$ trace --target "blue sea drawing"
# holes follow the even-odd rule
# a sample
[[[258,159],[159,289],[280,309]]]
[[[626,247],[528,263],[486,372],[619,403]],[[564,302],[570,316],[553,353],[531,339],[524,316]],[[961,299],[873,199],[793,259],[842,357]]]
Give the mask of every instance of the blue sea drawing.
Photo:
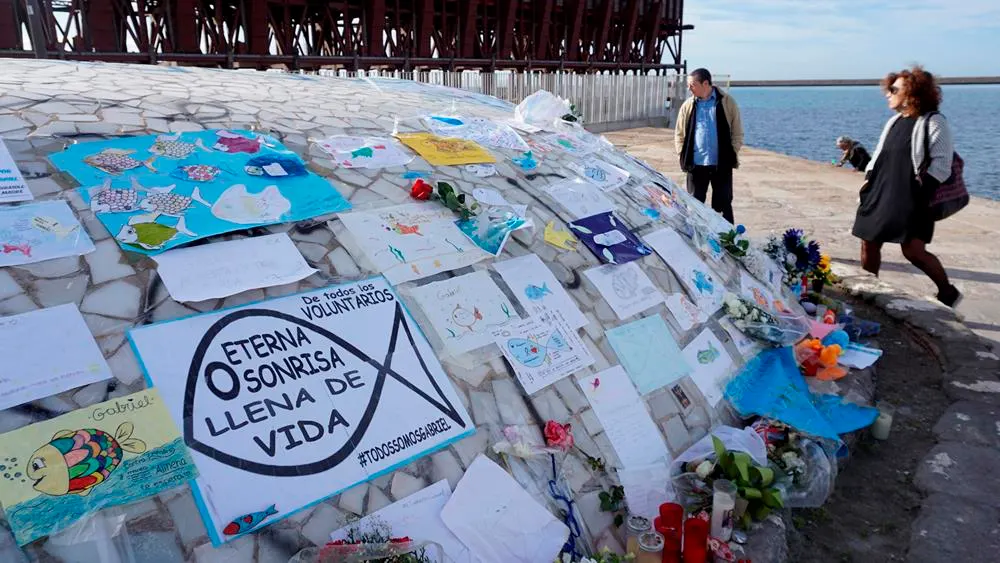
[[[550,350],[560,350],[567,349],[568,345],[559,331],[554,331],[550,336],[546,344],[541,344],[531,339],[517,338],[508,340],[507,345],[508,350],[517,361],[525,366],[534,368],[540,366],[547,361]]]
[[[530,300],[535,301],[539,301],[548,295],[552,295],[551,291],[547,286],[547,281],[540,286],[533,284],[526,286],[524,290],[525,296]]]

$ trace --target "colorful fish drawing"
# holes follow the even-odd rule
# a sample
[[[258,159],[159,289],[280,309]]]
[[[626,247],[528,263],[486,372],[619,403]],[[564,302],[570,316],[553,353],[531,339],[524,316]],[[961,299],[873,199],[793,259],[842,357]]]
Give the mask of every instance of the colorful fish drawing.
[[[374,151],[372,147],[362,147],[357,149],[350,152],[350,156],[353,158],[359,158],[363,157],[368,158],[372,158],[374,155]]]
[[[471,312],[469,310],[460,305],[456,305],[451,314],[452,321],[455,325],[473,332],[473,328],[477,322],[483,320],[483,316],[476,306]]]
[[[141,167],[145,167],[153,172],[157,172],[152,163],[155,157],[142,161],[130,156],[136,150],[128,149],[121,149],[107,148],[97,153],[83,158],[84,162],[100,170],[113,175],[119,175],[127,171]]]
[[[31,245],[27,243],[16,245],[5,243],[2,246],[2,254],[10,254],[15,252],[19,252],[27,257],[31,257]]]
[[[34,481],[33,488],[41,493],[52,496],[62,496],[67,494],[88,495],[93,488],[106,480],[122,461],[123,451],[138,454],[146,451],[146,444],[141,440],[132,437],[134,427],[131,422],[123,422],[113,436],[101,430],[95,429],[64,430],[56,433],[50,442],[35,451],[27,461],[26,476]]]
[[[714,290],[714,283],[711,276],[699,270],[695,270],[693,274],[696,288],[700,294],[712,294]]]
[[[32,226],[36,229],[56,235],[60,240],[65,238],[77,230],[77,225],[68,226],[61,223],[55,218],[43,216],[37,216],[32,218]]]
[[[110,178],[98,192],[91,194],[91,210],[95,213],[126,213],[136,211],[140,209],[139,205],[140,195],[139,191],[135,188],[135,184],[130,188],[111,188]]]
[[[528,367],[537,367],[543,364],[549,360],[549,351],[566,349],[568,346],[561,334],[557,331],[551,334],[547,343],[543,345],[532,339],[515,338],[507,341],[506,345],[508,350],[515,359],[522,364]]]
[[[710,364],[720,357],[720,353],[710,341],[709,346],[706,350],[699,350],[697,354],[697,359],[700,364]]]
[[[149,149],[150,153],[169,158],[180,160],[187,158],[197,149],[208,150],[203,144],[200,138],[193,143],[189,143],[180,141],[181,134],[177,133],[173,135],[161,135],[157,136],[153,144]]]
[[[540,286],[533,284],[529,284],[524,290],[525,295],[529,300],[536,301],[542,300],[547,295],[552,295],[551,289],[547,288],[547,281]]]
[[[173,177],[184,180],[200,182],[211,182],[224,171],[220,168],[215,166],[203,164],[197,164],[193,165],[186,165],[175,168],[170,175]]]
[[[179,233],[192,237],[198,236],[186,228],[184,218],[180,217],[175,227],[170,226],[155,222],[143,222],[123,226],[115,238],[124,245],[137,246],[147,250],[159,250],[167,243],[174,239]]]
[[[602,168],[594,166],[590,166],[585,168],[585,176],[590,179],[602,183],[607,181],[607,173]]]
[[[297,158],[292,156],[272,155],[262,155],[250,159],[243,168],[248,175],[274,179],[300,177],[309,175],[304,163]]]
[[[407,235],[414,234],[420,236],[424,236],[419,231],[421,225],[407,225],[396,222],[390,225],[386,225],[385,228],[388,232],[393,232],[400,235]]]
[[[251,531],[258,527],[263,521],[272,515],[277,514],[276,505],[272,504],[266,510],[247,514],[236,519],[229,523],[223,530],[223,534],[232,536],[246,533]]]
[[[534,157],[532,152],[529,151],[518,157],[514,157],[512,161],[524,170],[534,170],[538,165],[538,161]]]

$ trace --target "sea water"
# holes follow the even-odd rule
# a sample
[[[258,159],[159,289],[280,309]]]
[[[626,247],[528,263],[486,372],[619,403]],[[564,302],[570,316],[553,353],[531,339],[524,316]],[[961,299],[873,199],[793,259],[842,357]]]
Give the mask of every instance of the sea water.
[[[884,124],[892,114],[880,89],[876,86],[830,87],[736,87],[731,90],[741,109],[747,145],[828,163],[840,159],[841,153],[835,146],[837,136],[846,135],[861,142],[869,151],[873,152]],[[955,139],[956,149],[965,161],[965,180],[971,194],[1000,201],[1000,111],[1000,85],[950,85],[943,87],[943,102],[940,110],[947,118]]]

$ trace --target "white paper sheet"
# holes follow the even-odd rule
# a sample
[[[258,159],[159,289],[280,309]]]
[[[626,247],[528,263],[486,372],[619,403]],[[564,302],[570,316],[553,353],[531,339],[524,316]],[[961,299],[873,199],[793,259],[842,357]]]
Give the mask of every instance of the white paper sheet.
[[[707,327],[692,341],[683,349],[683,354],[687,362],[693,367],[692,378],[712,408],[716,406],[723,396],[723,390],[732,366],[732,360],[722,344]]]
[[[578,334],[576,329],[571,328],[558,311],[548,311],[522,321],[493,330],[495,341],[513,368],[526,393],[530,395],[559,380],[594,363],[594,359]]]
[[[628,508],[631,514],[637,514],[652,519],[659,516],[659,506],[664,503],[673,501],[675,497],[671,484],[669,460],[648,465],[624,468],[618,470],[618,476],[623,488]]]
[[[634,261],[621,265],[614,265],[608,264],[587,270],[583,273],[595,286],[619,318],[623,320],[664,302],[664,296],[653,284],[647,275],[638,266]]]
[[[486,272],[478,271],[472,273],[414,288],[412,293],[444,344],[445,349],[452,354],[462,354],[493,343],[493,330],[521,320],[511,304]]]
[[[492,264],[495,269],[517,298],[520,303],[531,316],[543,313],[548,310],[558,310],[565,318],[571,328],[577,329],[589,324],[587,319],[550,270],[536,254],[530,254]]]
[[[723,318],[718,321],[720,325],[732,339],[734,344],[742,356],[747,357],[755,354],[760,351],[761,347],[754,339],[746,335],[735,326],[729,318]]]
[[[618,167],[603,161],[593,156],[584,159],[580,162],[575,162],[568,165],[569,168],[588,181],[606,192],[612,191],[624,185],[628,182],[630,175],[628,172]]]
[[[32,200],[33,195],[19,170],[17,165],[5,144],[3,139],[0,137],[0,203],[14,202]]]
[[[0,370],[0,410],[15,406],[74,388],[110,378],[112,373],[83,318],[75,304],[66,304],[22,314],[0,318],[0,356],[3,366]]]
[[[483,563],[536,563],[553,561],[561,550],[569,534],[569,529],[526,492],[518,482],[499,466],[484,455],[480,455],[470,465],[441,513],[441,518],[448,527],[470,550],[477,561]]]
[[[869,367],[875,363],[882,355],[884,351],[877,349],[863,346],[855,343],[850,343],[844,350],[838,362],[842,365],[858,369],[864,369]]]
[[[567,211],[570,216],[571,220],[581,219],[602,213],[616,211],[616,205],[604,195],[602,191],[592,184],[581,179],[569,179],[542,188],[551,198]]]
[[[755,279],[755,278],[746,271],[740,270],[740,284],[742,297],[755,303],[766,310],[776,312],[783,310],[786,308],[779,294],[773,292],[764,284]]]
[[[157,270],[172,297],[178,302],[194,302],[217,298],[222,298],[252,289],[263,288],[293,283],[307,277],[316,271],[307,264],[298,249],[286,233],[229,241],[194,247],[175,249],[156,256]]]
[[[708,316],[692,302],[682,293],[673,293],[665,299],[666,306],[674,318],[678,323],[682,331],[686,332],[696,325],[707,321]]]
[[[331,533],[331,540],[345,539],[352,528],[364,531],[370,527],[381,523],[387,525],[394,537],[408,536],[416,542],[429,541],[439,544],[444,552],[440,563],[472,563],[473,559],[467,547],[450,531],[441,518],[441,513],[452,494],[447,480],[442,480],[368,515],[353,523]],[[429,554],[441,556],[432,548],[428,548]]]
[[[687,289],[693,300],[706,315],[712,315],[722,307],[725,289],[722,281],[681,237],[677,232],[669,228],[665,228],[646,235],[643,239],[672,269]]]
[[[95,250],[93,243],[78,221],[66,201],[45,201],[41,202],[0,208],[0,267],[27,264],[63,257],[87,254]]]
[[[580,380],[580,385],[593,408],[620,460],[626,468],[645,466],[657,463],[668,463],[669,454],[661,433],[652,419],[627,374],[621,366],[614,366],[597,374],[589,376]]]

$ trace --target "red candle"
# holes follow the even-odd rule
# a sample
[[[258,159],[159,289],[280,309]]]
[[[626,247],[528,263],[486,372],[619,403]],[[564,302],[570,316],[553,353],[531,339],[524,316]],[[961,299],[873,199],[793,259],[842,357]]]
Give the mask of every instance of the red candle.
[[[675,528],[679,530],[682,526],[684,511],[682,505],[675,503],[665,503],[660,505],[659,509],[660,519],[665,528]]]
[[[684,524],[683,551],[683,563],[706,563],[707,559],[707,543],[709,531],[709,523],[699,518],[689,518]]]

